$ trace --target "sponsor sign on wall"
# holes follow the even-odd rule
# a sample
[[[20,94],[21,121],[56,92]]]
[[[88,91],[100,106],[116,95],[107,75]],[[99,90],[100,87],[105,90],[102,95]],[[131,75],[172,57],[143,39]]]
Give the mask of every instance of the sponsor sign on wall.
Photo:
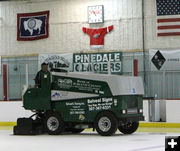
[[[76,72],[93,72],[108,73],[108,65],[110,65],[110,69],[112,74],[114,73],[117,74],[121,74],[122,70],[121,65],[121,59],[122,53],[120,52],[108,52],[106,53],[89,53],[73,54],[73,71]]]
[[[67,71],[72,71],[73,67],[72,69],[73,55],[72,53],[59,54],[55,53],[57,54],[40,54],[39,56],[39,60],[38,58],[39,64],[38,62],[39,67],[38,67],[40,71],[41,65],[43,62],[48,63],[49,69],[50,70],[55,69],[59,69]]]
[[[104,73],[108,73],[108,68],[110,68],[112,74],[120,74],[122,73],[122,69],[121,64],[122,63],[121,59],[122,53],[120,52],[109,52],[105,53],[88,53],[74,54],[70,53],[58,54],[40,54],[39,57],[39,64],[38,62],[39,67],[38,67],[40,71],[41,65],[44,61],[45,62],[49,64],[49,69],[62,69],[67,71],[82,72],[89,72]]]
[[[156,70],[163,71],[167,71],[180,70],[180,49],[172,50],[165,50],[151,49],[149,52],[149,57],[151,69],[151,71],[158,71]]]

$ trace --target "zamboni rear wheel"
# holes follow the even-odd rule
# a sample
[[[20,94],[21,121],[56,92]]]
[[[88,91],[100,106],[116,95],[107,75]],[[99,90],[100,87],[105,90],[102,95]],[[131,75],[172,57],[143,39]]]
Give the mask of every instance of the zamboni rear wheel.
[[[48,134],[53,135],[57,135],[63,132],[64,132],[65,126],[64,122],[60,115],[59,114],[55,112],[50,112],[52,113],[48,113],[46,117],[45,124],[46,129],[48,133]]]
[[[122,124],[118,127],[119,131],[123,133],[124,134],[130,134],[134,133],[137,129],[139,125],[139,122],[128,122],[123,124]]]
[[[103,136],[109,136],[113,135],[116,131],[118,126],[118,122],[116,118],[112,113],[108,112],[103,112],[101,113],[96,117],[95,126],[98,133]]]

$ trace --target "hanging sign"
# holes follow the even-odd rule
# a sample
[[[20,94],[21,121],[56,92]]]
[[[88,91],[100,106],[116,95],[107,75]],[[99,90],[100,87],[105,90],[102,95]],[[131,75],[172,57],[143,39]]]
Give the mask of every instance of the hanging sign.
[[[151,71],[158,71],[156,70],[163,71],[168,71],[179,70],[180,68],[180,49],[172,50],[165,50],[155,49],[151,49],[149,52],[149,57],[151,69]]]
[[[39,60],[38,58],[39,62],[38,65],[39,65],[38,67],[40,71],[41,65],[43,62],[48,63],[49,69],[50,70],[55,69],[59,69],[67,71],[72,71],[72,57],[73,59],[72,55],[73,57],[72,53],[57,54],[58,53],[54,54],[40,54],[39,56]]]
[[[17,40],[22,41],[37,40],[39,39],[48,38],[49,34],[49,11],[42,11],[44,12],[29,13],[25,13],[17,14]]]
[[[111,26],[103,28],[96,29],[92,29],[84,27],[83,26],[82,31],[90,36],[90,44],[92,48],[102,48],[104,45],[104,37],[105,35],[113,30],[113,25],[111,25]]]
[[[109,52],[105,53],[87,53],[77,54],[73,54],[73,66],[74,72],[97,72],[108,73],[108,63],[110,66],[111,71],[112,75],[113,73],[117,74],[121,74],[122,70],[121,65],[121,59],[122,53],[120,52]]]

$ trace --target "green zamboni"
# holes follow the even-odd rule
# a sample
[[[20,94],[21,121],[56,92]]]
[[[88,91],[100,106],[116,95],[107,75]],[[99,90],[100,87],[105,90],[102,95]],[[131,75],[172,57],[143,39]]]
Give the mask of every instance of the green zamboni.
[[[139,125],[139,121],[144,120],[143,113],[143,97],[144,91],[142,79],[139,77],[125,76],[102,74],[73,73],[55,72],[51,72],[51,74],[44,73],[41,77],[41,88],[33,87],[34,88],[28,87],[23,96],[23,105],[24,109],[33,111],[35,114],[28,118],[19,118],[17,121],[17,126],[14,127],[14,135],[29,135],[47,133],[51,135],[55,135],[66,132],[79,133],[88,128],[92,128],[97,131],[100,135],[107,136],[113,135],[118,129],[125,134],[130,134],[136,131]]]

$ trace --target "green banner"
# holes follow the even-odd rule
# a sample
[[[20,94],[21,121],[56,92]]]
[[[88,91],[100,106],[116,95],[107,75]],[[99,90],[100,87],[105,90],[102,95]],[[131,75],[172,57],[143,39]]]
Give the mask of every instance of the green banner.
[[[114,74],[120,74],[122,73],[121,60],[122,56],[122,52],[109,52],[105,53],[89,53],[73,54],[73,71],[76,72],[93,72],[108,73],[108,64],[110,65],[111,73]]]

